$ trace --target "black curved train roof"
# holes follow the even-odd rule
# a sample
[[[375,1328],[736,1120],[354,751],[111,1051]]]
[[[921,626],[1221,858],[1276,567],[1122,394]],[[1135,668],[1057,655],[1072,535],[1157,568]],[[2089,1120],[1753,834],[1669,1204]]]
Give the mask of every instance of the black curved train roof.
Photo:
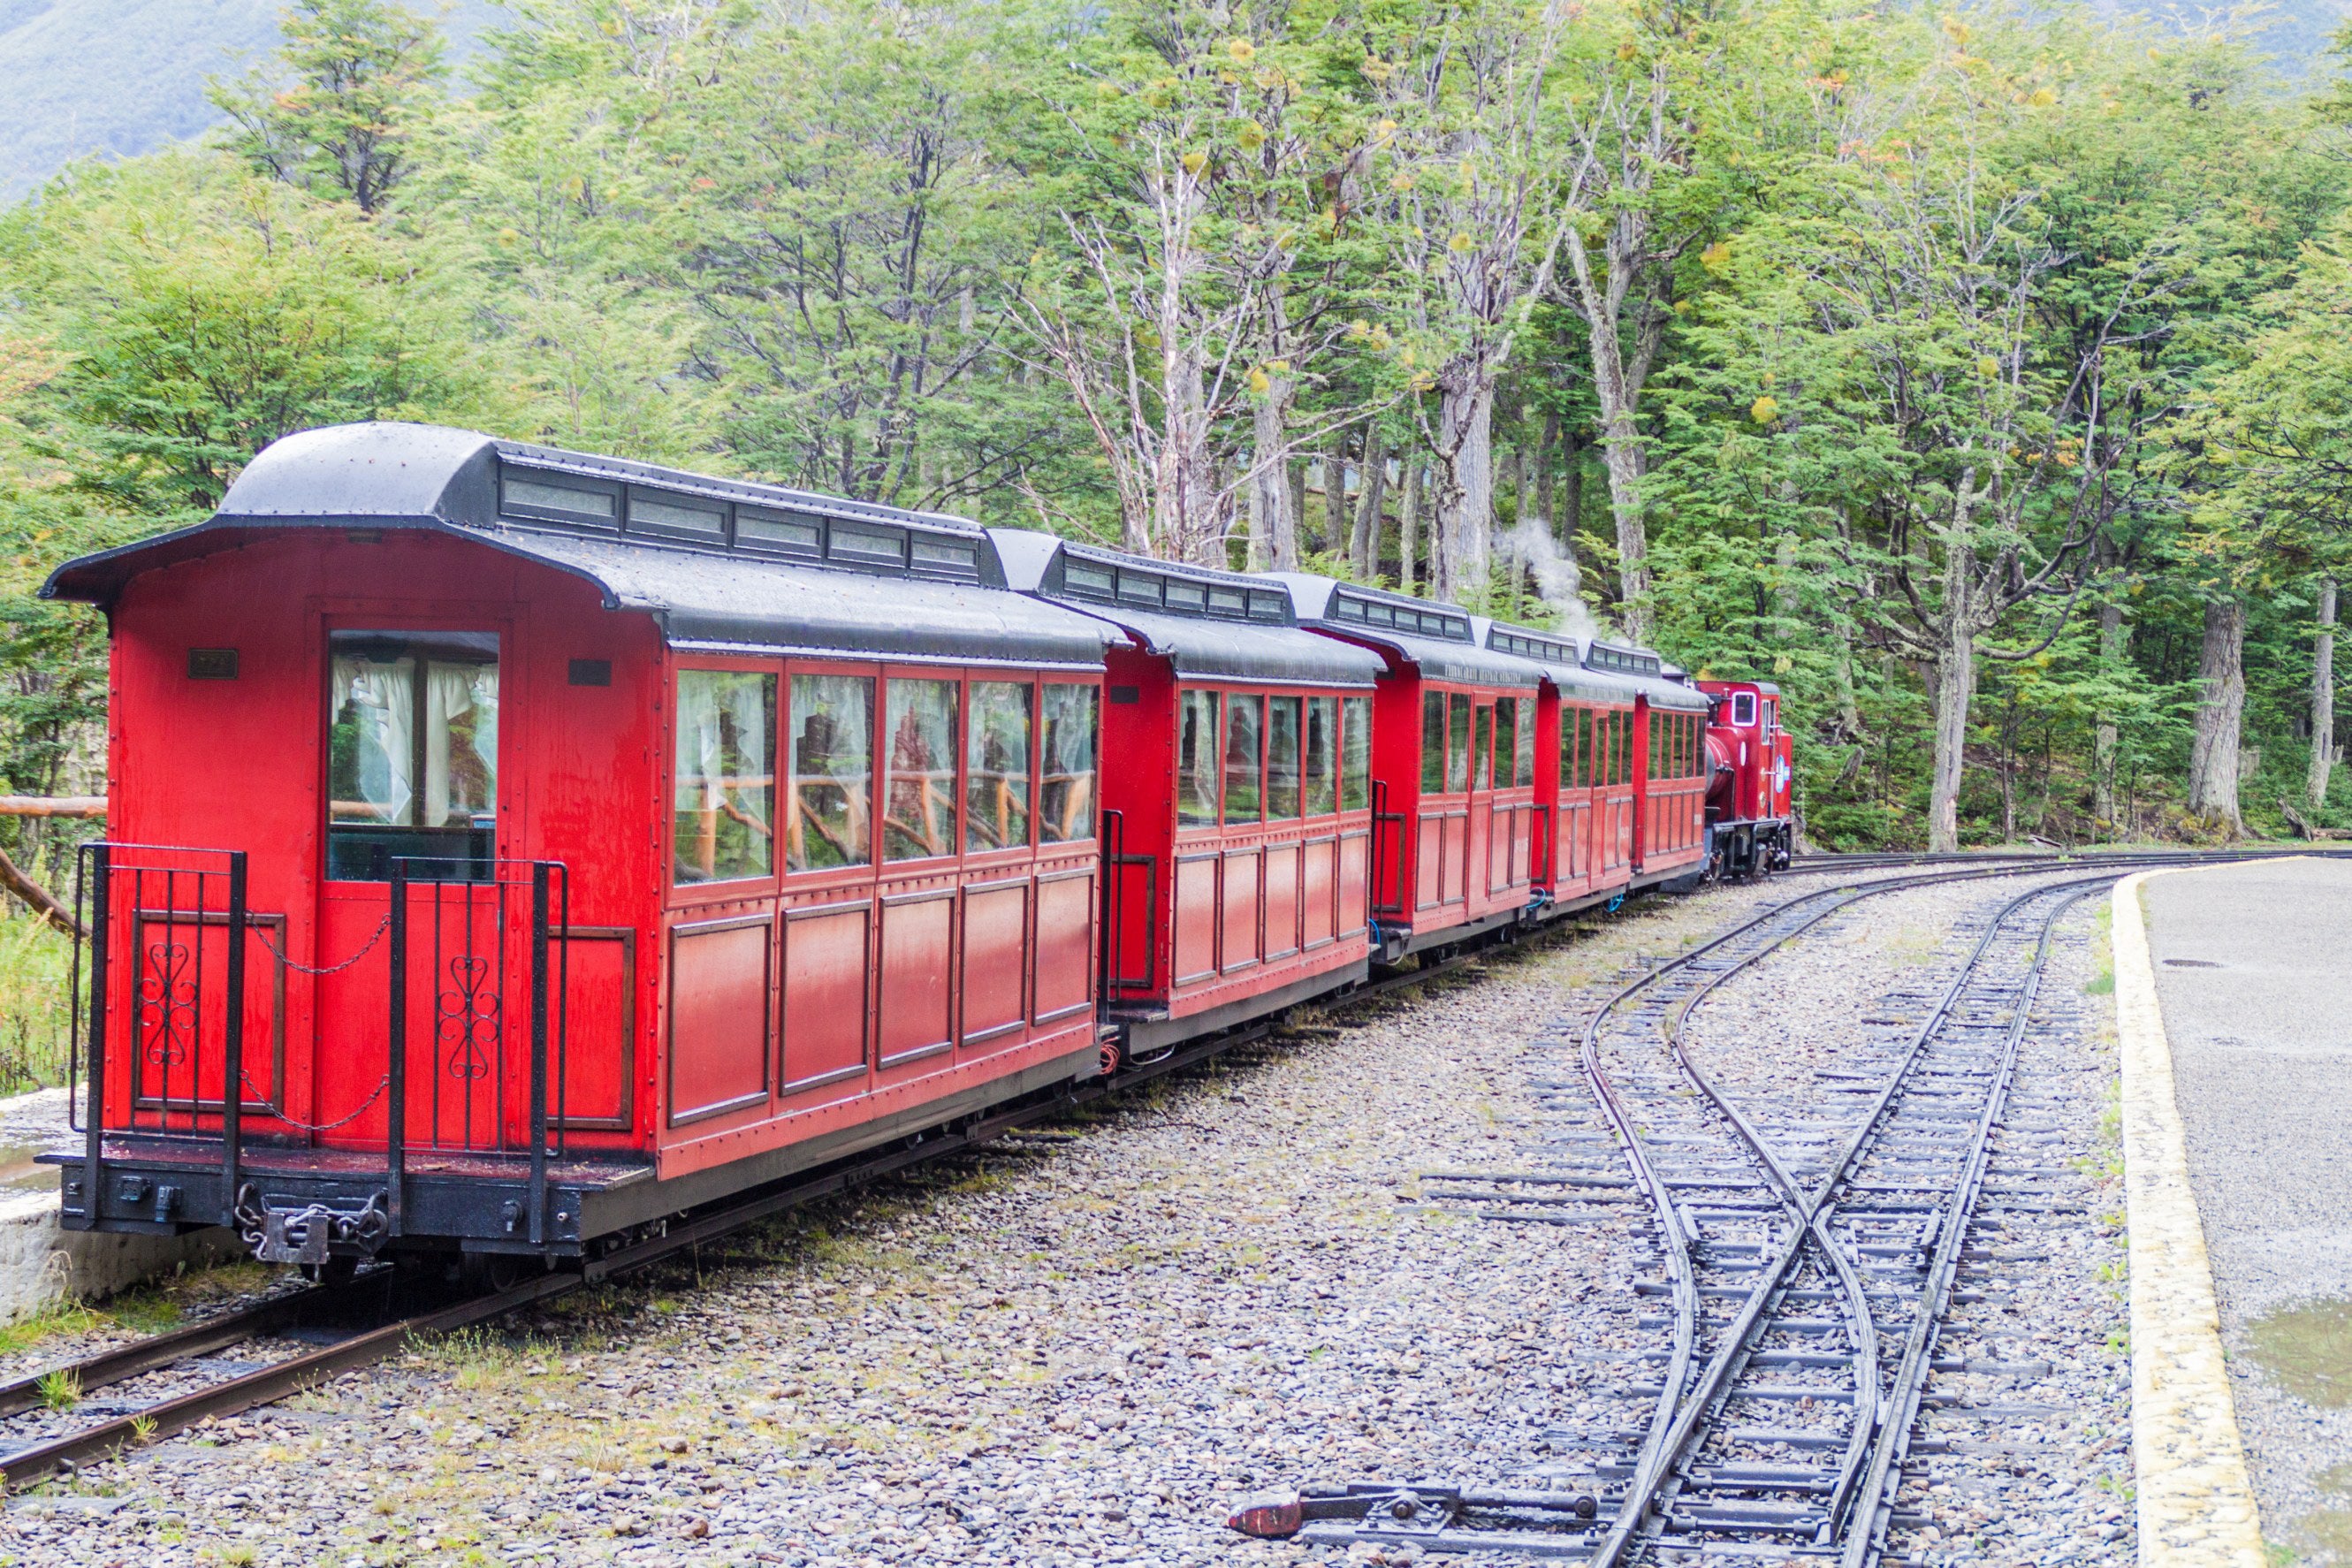
[[[1384,666],[1377,647],[1440,679],[1528,687],[1590,669],[1665,688],[1655,654],[1594,642],[1564,658],[1559,635],[1510,627],[1502,637],[1458,607],[1307,574],[1249,574],[1146,558],[1022,530],[985,529],[969,520],[554,448],[442,426],[384,421],[323,427],[286,436],[255,457],[206,521],[64,563],[45,583],[40,596],[111,606],[133,577],[297,530],[404,530],[460,537],[551,566],[593,584],[607,607],[651,613],[673,647],[741,652],[863,652],[884,658],[1098,665],[1108,647],[1129,640],[1194,677],[1368,686]],[[1366,647],[1301,633],[1325,627]]]

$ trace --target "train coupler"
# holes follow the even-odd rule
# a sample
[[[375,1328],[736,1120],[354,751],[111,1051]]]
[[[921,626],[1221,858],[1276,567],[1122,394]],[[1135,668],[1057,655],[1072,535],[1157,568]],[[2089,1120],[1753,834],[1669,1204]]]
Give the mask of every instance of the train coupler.
[[[270,1204],[248,1183],[238,1193],[236,1212],[238,1234],[260,1262],[320,1267],[337,1257],[362,1259],[373,1258],[389,1236],[388,1193],[378,1191],[358,1209],[339,1208],[318,1201],[300,1205]]]

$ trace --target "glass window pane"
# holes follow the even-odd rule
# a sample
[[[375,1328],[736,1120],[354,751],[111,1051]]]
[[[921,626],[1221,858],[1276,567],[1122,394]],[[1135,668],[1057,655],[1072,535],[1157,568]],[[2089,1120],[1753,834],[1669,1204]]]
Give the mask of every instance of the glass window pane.
[[[388,880],[393,858],[422,858],[458,862],[482,876],[495,854],[499,689],[496,634],[338,631],[330,637],[331,704],[329,743],[328,877],[334,879]]]
[[[771,758],[777,683],[774,676],[740,671],[681,670],[678,676],[675,775],[674,879],[679,885],[765,875],[772,870],[773,781]]]
[[[1218,821],[1218,744],[1220,700],[1217,692],[1187,689],[1180,694],[1178,807],[1179,826],[1211,826]]]
[[[1494,714],[1494,754],[1498,769],[1496,783],[1498,787],[1508,787],[1512,781],[1512,762],[1517,748],[1517,710],[1514,700],[1503,699],[1497,700]]]
[[[1473,788],[1484,790],[1491,786],[1490,767],[1494,739],[1493,730],[1496,718],[1496,709],[1480,704],[1474,710],[1472,753]]]
[[[1420,788],[1423,794],[1442,793],[1444,783],[1445,726],[1446,699],[1443,692],[1428,691],[1423,694]]]
[[[1536,707],[1534,699],[1520,698],[1513,700],[1517,714],[1517,741],[1513,750],[1515,784],[1519,787],[1531,787],[1535,782]]]
[[[1272,698],[1267,705],[1266,816],[1270,819],[1287,819],[1300,816],[1301,761],[1300,700],[1297,698]]]
[[[1448,793],[1462,793],[1469,787],[1469,756],[1471,742],[1471,700],[1466,694],[1453,694],[1448,702],[1446,789]]]
[[[1369,807],[1371,742],[1370,700],[1365,698],[1349,698],[1343,700],[1341,788],[1341,809],[1352,812]]]
[[[958,683],[950,680],[894,679],[887,683],[887,773],[884,800],[883,850],[885,860],[942,857],[954,853],[956,786]]]
[[[965,773],[966,849],[972,852],[1028,844],[1033,688],[1027,683],[974,681],[971,686]]]
[[[1224,766],[1223,820],[1229,824],[1252,822],[1261,819],[1261,770],[1264,698],[1235,695],[1227,698]]]
[[[870,796],[873,678],[801,674],[791,679],[793,795],[787,830],[786,866],[789,870],[805,870],[871,862]]]
[[[1563,790],[1575,787],[1575,761],[1579,710],[1563,703],[1559,712],[1559,784]]]
[[[1039,797],[1041,839],[1047,843],[1091,840],[1096,835],[1096,788],[1098,688],[1062,681],[1045,686],[1042,743],[1043,776]]]
[[[1304,772],[1304,813],[1309,816],[1332,814],[1338,807],[1338,700],[1331,698],[1312,698],[1306,700],[1303,752]]]

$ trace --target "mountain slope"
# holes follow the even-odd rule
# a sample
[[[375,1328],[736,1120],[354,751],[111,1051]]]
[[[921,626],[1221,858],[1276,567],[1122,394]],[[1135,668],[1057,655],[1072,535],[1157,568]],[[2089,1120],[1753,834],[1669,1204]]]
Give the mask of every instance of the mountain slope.
[[[200,132],[221,120],[204,94],[207,76],[235,76],[276,45],[281,0],[0,0],[0,205],[18,198],[74,158],[92,154],[133,155]],[[485,0],[462,0],[445,19],[454,58],[462,53],[493,12]]]

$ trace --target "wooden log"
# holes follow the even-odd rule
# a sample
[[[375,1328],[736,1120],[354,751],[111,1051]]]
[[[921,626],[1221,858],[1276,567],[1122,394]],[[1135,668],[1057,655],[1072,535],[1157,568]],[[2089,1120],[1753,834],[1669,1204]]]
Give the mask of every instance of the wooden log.
[[[4,852],[0,850],[0,886],[25,902],[39,916],[61,932],[79,938],[86,934],[70,911],[42,886],[20,869]]]
[[[0,816],[102,818],[107,809],[107,798],[103,796],[46,797],[0,795]]]

